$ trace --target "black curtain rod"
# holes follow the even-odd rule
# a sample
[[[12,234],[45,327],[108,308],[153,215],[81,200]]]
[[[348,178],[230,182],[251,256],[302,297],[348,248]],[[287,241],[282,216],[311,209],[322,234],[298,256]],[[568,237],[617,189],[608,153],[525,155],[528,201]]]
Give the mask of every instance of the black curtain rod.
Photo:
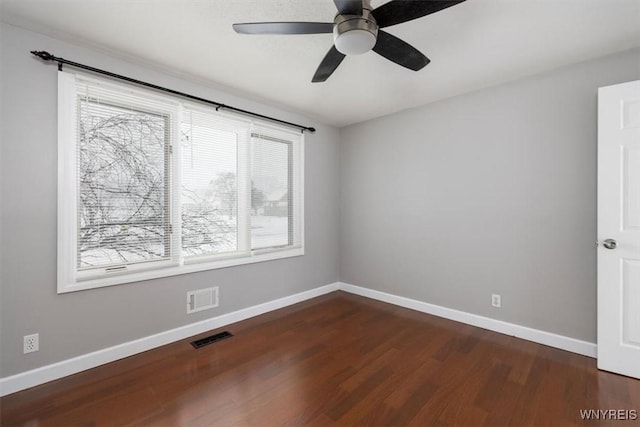
[[[66,64],[71,66],[125,81],[154,89],[215,106],[217,110],[221,108],[232,111],[282,124],[300,129],[302,131],[316,132],[315,128],[301,125],[260,114],[237,108],[220,103],[195,96],[149,83],[82,64],[67,60],[63,58],[57,57],[45,51],[31,51],[32,54],[45,61],[58,62],[58,70],[62,71],[62,65]]]

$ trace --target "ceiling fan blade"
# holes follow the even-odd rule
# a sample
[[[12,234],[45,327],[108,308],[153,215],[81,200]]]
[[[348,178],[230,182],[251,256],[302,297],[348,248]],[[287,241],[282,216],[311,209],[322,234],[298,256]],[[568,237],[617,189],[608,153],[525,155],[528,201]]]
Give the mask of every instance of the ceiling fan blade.
[[[396,37],[384,31],[379,30],[376,44],[373,49],[376,53],[397,64],[412,70],[417,71],[426,66],[430,61],[426,56],[410,45]]]
[[[362,15],[362,0],[333,0],[338,10],[339,14],[348,15]]]
[[[341,53],[333,46],[326,55],[320,64],[313,77],[312,81],[313,83],[326,81],[338,67],[345,57],[345,55]]]
[[[439,11],[463,2],[464,0],[393,0],[375,9],[372,13],[376,20],[380,28],[386,27],[413,20]]]
[[[332,33],[334,24],[332,23],[308,22],[260,22],[258,23],[239,23],[233,24],[233,27],[236,32],[242,34],[311,34]]]

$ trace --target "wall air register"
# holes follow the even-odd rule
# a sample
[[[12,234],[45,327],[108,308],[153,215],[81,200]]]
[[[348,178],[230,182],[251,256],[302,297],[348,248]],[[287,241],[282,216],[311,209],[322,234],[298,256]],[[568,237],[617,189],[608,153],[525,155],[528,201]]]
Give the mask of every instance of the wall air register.
[[[230,332],[226,331],[219,333],[191,342],[192,346],[197,349],[207,345],[212,344],[219,341],[234,336]]]

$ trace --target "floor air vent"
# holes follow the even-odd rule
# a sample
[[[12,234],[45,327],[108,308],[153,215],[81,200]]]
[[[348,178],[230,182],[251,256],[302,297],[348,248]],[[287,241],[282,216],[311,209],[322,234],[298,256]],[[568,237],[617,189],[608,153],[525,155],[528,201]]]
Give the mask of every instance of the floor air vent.
[[[192,346],[197,349],[202,347],[233,336],[229,331],[223,331],[225,332],[218,333],[198,340],[191,342]]]

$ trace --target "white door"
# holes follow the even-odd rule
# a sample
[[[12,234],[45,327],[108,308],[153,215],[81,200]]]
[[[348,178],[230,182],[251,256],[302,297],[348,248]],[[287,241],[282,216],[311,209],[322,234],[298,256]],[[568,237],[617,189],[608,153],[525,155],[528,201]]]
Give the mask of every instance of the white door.
[[[622,84],[600,88],[598,94],[598,294],[598,368],[633,377],[640,378],[640,80]]]

